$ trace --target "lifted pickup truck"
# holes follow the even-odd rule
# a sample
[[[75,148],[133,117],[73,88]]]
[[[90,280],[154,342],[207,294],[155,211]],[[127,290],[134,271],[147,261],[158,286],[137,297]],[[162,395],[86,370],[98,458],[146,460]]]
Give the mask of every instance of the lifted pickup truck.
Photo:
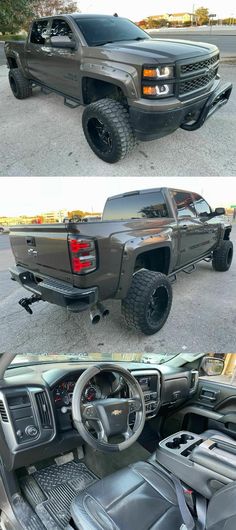
[[[125,157],[134,147],[136,138],[143,141],[158,139],[173,132],[180,127],[188,131],[195,130],[202,126],[207,118],[228,101],[232,88],[230,83],[221,83],[218,75],[219,59],[219,51],[216,46],[204,43],[163,39],[153,39],[129,20],[113,16],[71,14],[40,19],[33,22],[26,42],[6,42],[5,47],[11,89],[16,98],[23,99],[32,95],[32,87],[38,85],[45,91],[54,91],[64,96],[64,103],[73,107],[79,104],[86,106],[82,118],[84,134],[90,146],[96,155],[106,162],[113,163]]]
[[[169,314],[172,302],[172,289],[171,282],[178,271],[183,270],[189,273],[195,269],[195,263],[201,260],[212,261],[213,268],[218,271],[227,271],[230,267],[233,255],[233,245],[230,239],[231,225],[222,216],[225,212],[224,208],[218,208],[213,212],[207,202],[198,194],[180,190],[162,188],[127,193],[109,198],[105,205],[102,222],[18,226],[11,229],[10,238],[16,264],[10,271],[13,280],[17,280],[22,286],[34,293],[31,298],[21,299],[19,303],[31,314],[31,303],[42,300],[66,307],[69,311],[78,312],[90,308],[91,319],[93,323],[99,322],[101,313],[104,317],[109,312],[100,302],[113,298],[121,300],[123,314],[128,324],[148,335],[157,332],[164,324]]]

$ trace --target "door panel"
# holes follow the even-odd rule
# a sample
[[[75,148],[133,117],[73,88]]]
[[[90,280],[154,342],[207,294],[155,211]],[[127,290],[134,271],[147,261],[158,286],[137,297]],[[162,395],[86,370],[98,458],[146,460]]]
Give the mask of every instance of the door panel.
[[[164,424],[162,435],[172,434],[180,430],[188,430],[199,434],[208,429],[215,429],[230,436],[236,440],[236,387],[226,384],[200,378],[197,392],[191,400],[188,400],[182,408],[169,415]]]
[[[40,25],[39,29],[36,22],[33,26],[31,37],[31,41],[27,44],[27,65],[30,78],[40,81],[41,83],[66,95],[80,99],[80,76],[81,48],[70,26],[62,19],[55,19],[43,28]],[[68,48],[58,48],[51,46],[50,38],[53,36],[70,36],[71,40],[76,40],[78,46],[74,49]]]
[[[80,99],[80,74],[81,52],[81,46],[80,46],[72,28],[70,27],[69,23],[61,18],[57,19],[55,18],[52,22],[50,37],[66,38],[73,43],[76,43],[76,49],[66,48],[58,48],[51,46],[48,56],[47,67],[48,85],[66,95]]]

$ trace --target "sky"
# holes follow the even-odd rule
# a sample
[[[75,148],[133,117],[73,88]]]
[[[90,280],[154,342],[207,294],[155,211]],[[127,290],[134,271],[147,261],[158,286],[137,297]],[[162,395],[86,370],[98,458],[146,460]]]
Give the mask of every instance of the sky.
[[[69,211],[80,209],[86,211],[102,212],[107,197],[121,193],[141,189],[147,189],[164,186],[186,189],[199,193],[208,201],[213,208],[222,206],[226,207],[236,204],[236,177],[118,177],[1,177],[0,216],[37,215],[41,213],[65,209]]]
[[[134,21],[139,21],[148,16],[167,13],[182,12],[193,12],[193,10],[203,6],[209,9],[210,13],[216,14],[218,18],[222,18],[229,17],[236,14],[236,4],[235,0],[209,0],[148,0],[142,1],[128,0],[78,0],[78,6],[82,12],[87,13],[113,14],[116,12],[121,16],[127,17]]]

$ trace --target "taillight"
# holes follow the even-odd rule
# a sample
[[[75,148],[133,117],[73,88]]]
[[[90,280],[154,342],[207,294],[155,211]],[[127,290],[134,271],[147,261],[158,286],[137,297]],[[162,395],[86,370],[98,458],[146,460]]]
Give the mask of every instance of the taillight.
[[[95,244],[94,240],[87,239],[83,238],[84,239],[71,235],[68,238],[69,247],[71,260],[71,264],[73,273],[80,274],[85,274],[94,271],[96,268],[96,251]]]

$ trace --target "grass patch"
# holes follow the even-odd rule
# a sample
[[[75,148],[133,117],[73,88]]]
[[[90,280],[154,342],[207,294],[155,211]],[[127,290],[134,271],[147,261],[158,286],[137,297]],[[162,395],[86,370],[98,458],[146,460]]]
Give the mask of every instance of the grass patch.
[[[15,41],[26,40],[26,34],[18,35],[6,34],[4,35],[0,35],[0,41],[17,40]]]

